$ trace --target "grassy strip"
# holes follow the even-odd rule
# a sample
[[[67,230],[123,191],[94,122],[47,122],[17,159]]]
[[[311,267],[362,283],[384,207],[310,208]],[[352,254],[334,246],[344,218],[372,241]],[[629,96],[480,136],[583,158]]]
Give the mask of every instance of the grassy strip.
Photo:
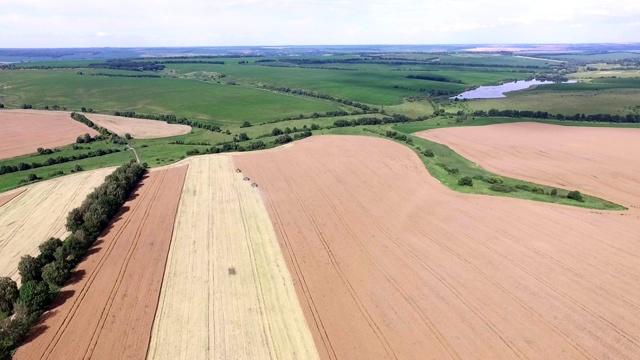
[[[392,138],[390,139],[410,148],[417,154],[431,175],[447,187],[455,191],[466,193],[500,196],[567,205],[585,208],[604,210],[627,210],[623,206],[595,197],[582,194],[584,201],[580,202],[567,198],[569,190],[561,189],[497,175],[486,170],[458,154],[447,146],[408,134],[404,134],[410,142]],[[412,129],[419,124],[407,124],[393,127],[389,126],[357,127],[340,128],[320,131],[324,134],[334,134],[372,136],[386,138],[386,131],[408,127]],[[490,189],[494,185],[488,182],[494,180],[514,190],[510,192],[500,192]],[[474,186],[459,185],[459,181],[464,177],[471,177]],[[521,190],[515,187],[523,187],[542,189],[543,193],[537,193]],[[433,158],[425,155],[425,150],[430,150],[433,154]],[[554,189],[558,192],[555,196],[550,195]]]
[[[32,327],[36,325],[41,315],[49,309],[56,294],[69,279],[76,266],[82,261],[93,244],[115,216],[146,173],[146,169],[134,162],[128,162],[106,177],[104,183],[89,194],[80,207],[72,210],[67,217],[67,229],[73,233],[63,241],[54,237],[39,245],[40,253],[37,257],[24,254],[18,266],[22,284],[19,289],[14,281],[6,277],[0,278],[0,312],[4,312],[3,320],[0,324],[0,359],[9,359],[24,340]]]

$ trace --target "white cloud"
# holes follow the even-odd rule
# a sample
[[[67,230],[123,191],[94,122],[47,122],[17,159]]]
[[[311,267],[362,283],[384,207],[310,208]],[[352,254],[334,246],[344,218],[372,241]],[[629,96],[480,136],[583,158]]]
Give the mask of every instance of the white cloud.
[[[640,33],[628,30],[640,17],[640,0],[561,0],[323,0],[237,0],[229,1],[183,0],[178,4],[173,0],[93,0],[58,0],[54,2],[38,0],[22,0],[2,9],[0,16],[0,47],[112,46],[182,46],[315,44],[470,43],[571,42],[640,41]]]

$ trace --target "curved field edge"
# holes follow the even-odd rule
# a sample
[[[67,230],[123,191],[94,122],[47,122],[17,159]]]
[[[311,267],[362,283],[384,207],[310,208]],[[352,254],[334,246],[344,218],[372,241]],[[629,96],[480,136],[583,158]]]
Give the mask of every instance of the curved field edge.
[[[618,358],[633,358],[637,350],[637,302],[637,264],[634,216],[493,197],[470,196],[448,190],[429,175],[410,149],[388,141],[369,137],[311,137],[289,149],[239,156],[241,170],[258,183],[282,243],[290,257],[291,272],[301,279],[295,284],[308,296],[306,305],[309,324],[317,323],[317,347],[326,349],[324,358],[414,358],[418,353],[441,359],[488,358],[602,358],[610,354]]]
[[[548,186],[503,176],[487,171],[479,165],[465,158],[447,146],[409,134],[405,134],[411,143],[384,136],[386,132],[395,127],[386,127],[342,128],[333,130],[326,134],[371,136],[385,138],[406,146],[416,153],[431,175],[441,183],[452,190],[464,193],[506,197],[565,205],[600,210],[628,210],[624,206],[596,197],[582,193],[585,202],[579,202],[566,198],[566,194],[573,189],[564,189],[557,187]],[[464,176],[481,176],[485,178],[496,177],[501,179],[506,186],[524,185],[544,189],[545,194],[539,194],[519,190],[507,193],[493,191],[489,189],[491,184],[478,180],[473,179],[473,186],[464,186],[458,185],[458,181]],[[443,164],[450,169],[458,169],[458,174],[451,174],[439,164]],[[423,152],[428,149],[434,152],[434,157],[426,157]],[[554,189],[558,190],[558,196],[547,195]]]

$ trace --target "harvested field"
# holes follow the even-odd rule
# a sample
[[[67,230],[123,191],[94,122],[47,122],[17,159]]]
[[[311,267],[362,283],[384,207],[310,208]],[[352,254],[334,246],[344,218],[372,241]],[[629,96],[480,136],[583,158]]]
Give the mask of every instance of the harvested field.
[[[25,188],[21,188],[15,190],[3,193],[0,194],[0,207],[6,204],[27,190]]]
[[[523,122],[476,127],[461,127],[424,131],[416,135],[448,146],[463,156],[490,171],[507,176],[552,186],[574,189],[629,207],[640,208],[640,159],[637,155],[640,151],[640,129],[575,127]]]
[[[292,147],[278,151],[236,155],[233,160],[245,175],[258,183],[296,285],[296,290],[322,359],[637,359],[640,349],[640,246],[637,240],[638,213],[601,212],[509,198],[461,194],[449,190],[429,175],[421,161],[410,149],[390,141],[371,137],[319,136],[298,142]]]
[[[143,181],[132,197],[127,201],[117,219],[96,243],[91,255],[80,264],[71,283],[63,288],[54,302],[53,310],[45,314],[42,321],[31,334],[23,346],[18,349],[14,359],[145,359],[171,239],[174,220],[187,167],[176,167],[172,169],[152,172]]]
[[[160,301],[154,325],[148,359],[317,359],[318,355],[294,290],[292,281],[266,210],[257,189],[251,186],[251,181],[243,181],[244,174],[236,172],[229,154],[191,158],[185,186],[179,208]]]
[[[93,189],[101,184],[113,168],[107,168],[70,175],[34,184],[11,192],[20,191],[26,191],[11,201],[0,207],[0,267],[0,276],[8,276],[19,282],[17,266],[21,256],[28,254],[37,254],[39,245],[50,237],[64,238],[68,233],[65,227],[67,214],[74,208],[79,206]]]
[[[37,148],[54,148],[75,143],[77,137],[86,133],[95,136],[98,132],[71,118],[69,112],[63,112],[28,110],[0,110],[0,159],[5,159],[37,152]]]
[[[163,121],[131,118],[116,116],[86,113],[85,116],[95,123],[123,137],[128,132],[134,139],[147,139],[167,137],[187,134],[192,131],[190,126],[178,124],[169,124]]]

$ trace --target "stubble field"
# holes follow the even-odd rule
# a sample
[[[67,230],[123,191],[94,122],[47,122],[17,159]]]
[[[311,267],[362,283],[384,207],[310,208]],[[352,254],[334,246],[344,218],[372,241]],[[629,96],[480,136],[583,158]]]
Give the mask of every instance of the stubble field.
[[[87,259],[80,264],[69,284],[63,288],[54,301],[53,309],[43,315],[41,320],[25,343],[17,352],[13,359],[142,359],[146,356],[172,234],[173,224],[186,172],[185,166],[150,173],[126,203],[115,221],[106,232],[99,238]]]
[[[64,238],[68,233],[65,227],[67,214],[74,208],[79,206],[93,189],[101,184],[105,177],[114,169],[107,168],[84,172],[39,183],[8,193],[0,198],[0,203],[5,196],[8,198],[20,193],[0,208],[0,268],[0,276],[8,276],[19,282],[17,266],[21,256],[28,254],[37,254],[39,245],[50,237]]]
[[[95,136],[98,132],[72,119],[69,112],[61,112],[29,110],[0,110],[0,126],[2,130],[0,134],[0,159],[7,159],[36,152],[36,148],[53,148],[74,143],[77,137],[86,133]]]
[[[250,186],[252,182],[243,180],[244,174],[236,172],[230,155],[215,155],[191,159],[175,225],[173,238],[149,351],[148,359],[314,359],[318,356],[295,293],[294,287],[268,216],[257,189]]]
[[[640,350],[640,321],[636,315],[640,306],[640,247],[636,240],[638,213],[602,212],[513,199],[453,193],[430,176],[417,156],[409,149],[390,141],[365,137],[325,136],[306,139],[287,149],[234,156],[234,163],[259,184],[321,358],[328,359],[365,358],[475,359],[482,358],[574,359],[635,358]]]

